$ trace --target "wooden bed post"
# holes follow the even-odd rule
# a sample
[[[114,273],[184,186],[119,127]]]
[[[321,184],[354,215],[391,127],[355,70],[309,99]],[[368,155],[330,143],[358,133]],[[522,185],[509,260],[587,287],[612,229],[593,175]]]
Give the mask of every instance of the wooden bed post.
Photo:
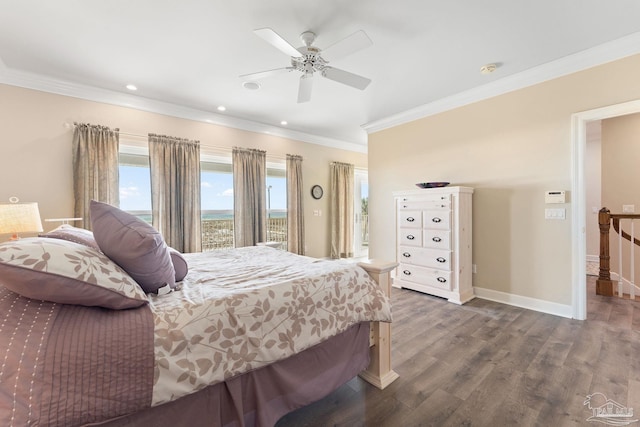
[[[367,369],[359,374],[361,378],[382,390],[400,376],[391,368],[391,324],[383,322],[372,322],[372,335],[370,351],[370,363]],[[390,273],[398,264],[394,262],[388,262],[373,260],[367,260],[357,264],[361,267],[375,280],[389,298],[391,291],[391,284]]]

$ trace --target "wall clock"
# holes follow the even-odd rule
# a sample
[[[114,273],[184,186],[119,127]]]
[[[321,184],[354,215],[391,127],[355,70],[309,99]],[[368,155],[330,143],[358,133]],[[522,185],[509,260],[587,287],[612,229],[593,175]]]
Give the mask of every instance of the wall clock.
[[[314,199],[321,199],[323,195],[323,190],[321,186],[319,185],[314,185],[311,189],[311,194]]]

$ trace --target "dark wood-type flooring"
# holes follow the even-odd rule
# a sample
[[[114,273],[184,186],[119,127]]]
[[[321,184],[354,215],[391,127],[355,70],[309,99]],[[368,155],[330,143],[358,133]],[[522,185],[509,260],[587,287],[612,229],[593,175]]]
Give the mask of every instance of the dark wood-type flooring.
[[[587,420],[593,413],[584,403],[587,395],[597,392],[627,408],[633,408],[640,419],[640,303],[624,299],[595,296],[595,277],[588,278],[588,321],[578,321],[478,299],[459,307],[438,298],[407,290],[393,289],[392,294],[394,320],[392,328],[392,346],[393,368],[401,377],[384,390],[379,390],[359,378],[353,379],[322,400],[287,415],[277,423],[277,427],[302,426],[569,426],[607,425]],[[640,421],[630,424],[640,426]]]

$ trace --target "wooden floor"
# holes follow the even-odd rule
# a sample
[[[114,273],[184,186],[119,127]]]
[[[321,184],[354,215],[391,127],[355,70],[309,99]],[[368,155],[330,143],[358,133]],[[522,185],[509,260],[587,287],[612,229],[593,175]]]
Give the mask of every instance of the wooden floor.
[[[392,297],[394,318],[392,347],[393,367],[401,377],[384,390],[379,390],[356,377],[324,399],[285,416],[277,423],[277,427],[304,426],[567,426],[607,425],[587,420],[593,413],[584,403],[587,395],[597,392],[625,407],[634,409],[640,419],[640,302],[595,296],[595,277],[588,278],[588,321],[577,321],[479,299],[457,306],[435,297],[407,290],[393,289]],[[630,424],[640,426],[640,421]]]

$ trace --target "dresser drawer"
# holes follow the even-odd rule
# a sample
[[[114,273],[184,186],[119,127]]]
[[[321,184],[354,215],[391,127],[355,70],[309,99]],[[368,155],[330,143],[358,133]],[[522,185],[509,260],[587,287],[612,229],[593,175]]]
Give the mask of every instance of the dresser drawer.
[[[402,245],[418,246],[422,246],[423,240],[422,242],[423,235],[422,230],[418,229],[411,229],[401,228],[399,232],[399,243]]]
[[[451,250],[442,250],[418,247],[404,246],[400,246],[398,262],[433,268],[450,271],[451,269]]]
[[[439,209],[451,209],[450,196],[438,196],[424,200],[426,199],[416,200],[408,200],[410,201],[400,200],[398,202],[398,206],[399,210],[416,210]]]
[[[450,222],[451,212],[448,210],[430,210],[422,212],[423,224],[423,228],[428,229],[450,230]]]
[[[407,264],[400,264],[398,273],[398,277],[403,280],[446,290],[452,290],[451,272],[437,269],[428,268]]]
[[[407,210],[405,211],[400,211],[398,215],[399,216],[398,220],[399,220],[400,227],[405,228],[422,228],[422,211],[414,210]]]
[[[423,247],[427,248],[442,249],[450,250],[451,249],[451,238],[450,240],[451,232],[448,230],[442,230],[428,229],[423,231]]]

